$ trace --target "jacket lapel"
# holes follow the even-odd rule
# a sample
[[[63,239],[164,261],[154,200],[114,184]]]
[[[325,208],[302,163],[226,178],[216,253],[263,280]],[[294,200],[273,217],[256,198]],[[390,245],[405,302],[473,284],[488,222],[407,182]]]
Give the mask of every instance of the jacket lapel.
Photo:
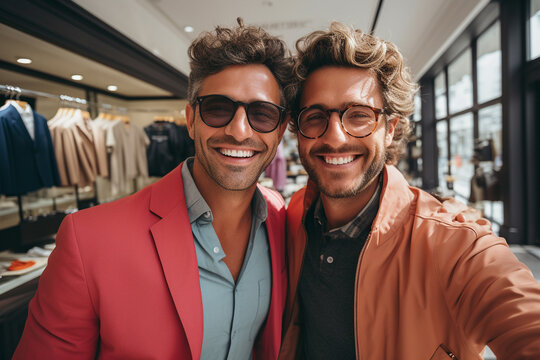
[[[380,199],[379,210],[372,226],[372,235],[373,241],[378,247],[385,240],[391,238],[392,234],[402,229],[402,224],[410,215],[410,211],[414,198],[405,179],[399,170],[394,166],[386,165],[383,171],[383,185]],[[392,195],[386,195],[387,192]]]
[[[33,110],[34,122],[34,140],[33,142],[37,150],[38,149],[43,149],[47,147],[47,145],[45,139],[45,130],[43,126],[47,126],[46,120],[42,118],[39,118],[40,115],[34,111]]]
[[[14,131],[18,133],[21,137],[27,144],[27,146],[34,148],[34,142],[30,136],[26,127],[19,113],[15,107],[10,105],[8,108],[9,114],[8,112],[10,126]],[[34,120],[35,123],[35,117]]]
[[[195,247],[185,201],[181,172],[182,164],[157,183],[153,185],[150,203],[150,210],[162,219],[151,227],[151,231],[170,293],[186,334],[190,348],[192,359],[198,359],[201,353],[204,321],[198,269]]]
[[[261,347],[261,351],[255,353],[257,359],[263,358],[276,359],[279,350],[281,338],[282,317],[284,305],[285,288],[286,284],[283,280],[281,276],[284,265],[284,214],[281,214],[282,218],[281,223],[279,220],[280,214],[276,213],[271,196],[265,188],[258,186],[263,194],[267,203],[268,213],[266,221],[266,226],[270,251],[272,270],[272,283],[271,302],[266,322],[260,338]]]

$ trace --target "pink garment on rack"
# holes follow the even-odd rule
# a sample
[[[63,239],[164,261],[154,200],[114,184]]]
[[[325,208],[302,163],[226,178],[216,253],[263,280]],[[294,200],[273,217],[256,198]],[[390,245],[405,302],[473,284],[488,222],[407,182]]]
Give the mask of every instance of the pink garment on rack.
[[[276,190],[281,191],[284,189],[286,182],[286,160],[283,151],[282,143],[280,143],[277,149],[276,154],[274,158],[265,171],[266,176],[272,179],[274,186]]]

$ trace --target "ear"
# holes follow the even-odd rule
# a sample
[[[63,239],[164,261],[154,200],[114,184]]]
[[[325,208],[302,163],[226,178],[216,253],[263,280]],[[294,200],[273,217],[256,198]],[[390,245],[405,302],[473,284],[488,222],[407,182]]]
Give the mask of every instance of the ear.
[[[399,117],[394,117],[388,120],[387,131],[385,137],[385,147],[389,147],[392,142],[397,124],[399,123],[400,119]]]
[[[190,104],[188,103],[185,108],[186,124],[190,138],[194,140],[194,114],[195,116],[194,110]]]

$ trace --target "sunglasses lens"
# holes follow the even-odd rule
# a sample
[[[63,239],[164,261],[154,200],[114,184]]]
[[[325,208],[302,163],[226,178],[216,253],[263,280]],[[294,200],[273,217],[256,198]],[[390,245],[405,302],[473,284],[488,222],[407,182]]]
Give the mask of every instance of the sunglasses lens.
[[[214,127],[220,127],[226,125],[231,119],[234,115],[235,109],[235,104],[229,99],[225,97],[221,96],[211,96],[204,98],[200,105],[200,110],[201,116],[204,122],[208,125]]]
[[[280,112],[279,108],[275,105],[270,103],[264,102],[254,102],[249,105],[248,113],[248,117],[252,127],[256,130],[260,132],[269,132],[275,129],[280,119]]]
[[[246,109],[247,117],[251,127],[256,131],[265,133],[273,131],[277,126],[281,118],[281,111],[279,106],[270,102],[260,101],[256,101],[248,104],[234,101],[222,95],[211,95],[198,98],[200,109],[200,114],[202,119],[208,126],[215,127],[222,127],[227,125],[233,118],[238,106],[242,106]]]

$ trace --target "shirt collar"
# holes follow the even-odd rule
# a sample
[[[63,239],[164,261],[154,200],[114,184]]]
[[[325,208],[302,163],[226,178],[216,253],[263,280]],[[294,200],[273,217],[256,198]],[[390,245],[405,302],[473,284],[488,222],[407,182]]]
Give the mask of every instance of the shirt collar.
[[[340,227],[332,229],[326,232],[325,235],[336,236],[343,234],[350,238],[355,238],[372,223],[376,216],[379,206],[379,201],[382,188],[382,181],[383,177],[381,172],[379,176],[376,190],[368,202],[360,212],[350,221],[346,224]],[[326,217],[320,196],[315,204],[314,211],[313,213],[315,221],[319,223],[322,227],[322,229],[326,229],[327,218]]]
[[[18,102],[12,101],[8,103],[11,104],[18,112],[21,116],[28,114],[32,114],[33,115],[32,109],[30,105],[28,103],[24,109],[17,103]]]
[[[186,159],[182,167],[181,173],[183,182],[184,192],[186,200],[186,205],[190,222],[191,224],[201,217],[205,220],[209,222],[213,221],[212,213],[210,208],[202,196],[196,185],[192,176],[191,171],[193,164],[193,157]]]
[[[212,212],[209,206],[202,196],[195,183],[191,172],[192,170],[194,157],[187,158],[182,166],[181,172],[189,219],[191,224],[201,218],[202,221],[212,222],[213,218]],[[266,201],[260,190],[256,188],[251,204],[252,214],[255,218],[261,222],[265,221],[268,213]]]

